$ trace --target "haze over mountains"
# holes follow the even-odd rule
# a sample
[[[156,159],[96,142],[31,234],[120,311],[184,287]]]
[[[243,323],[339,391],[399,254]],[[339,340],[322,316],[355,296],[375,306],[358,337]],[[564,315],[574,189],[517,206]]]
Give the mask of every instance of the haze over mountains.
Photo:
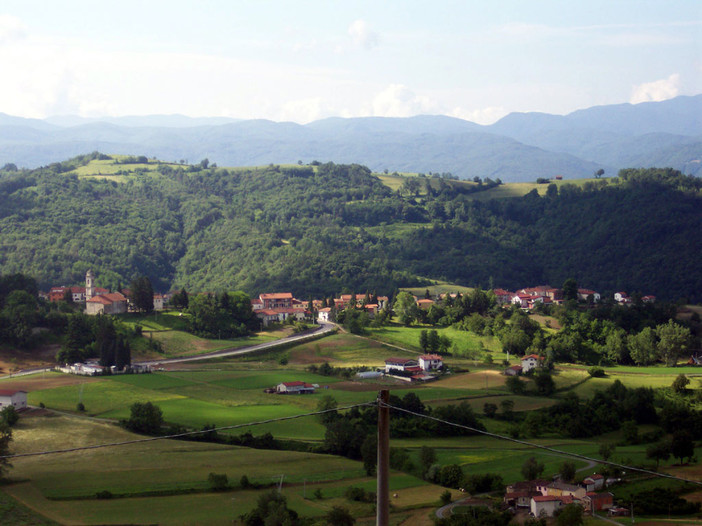
[[[592,107],[563,116],[538,113],[512,113],[489,127],[446,116],[419,116],[407,118],[329,118],[302,125],[294,123],[220,118],[192,118],[179,115],[165,115],[92,119],[70,116],[29,119],[0,114],[0,165],[11,162],[21,167],[33,168],[92,151],[120,154],[145,155],[165,160],[187,160],[194,163],[205,157],[222,166],[238,166],[319,161],[363,164],[377,171],[450,172],[463,178],[499,178],[506,182],[532,181],[539,177],[562,175],[567,178],[589,177],[600,168],[613,175],[622,167],[669,166],[688,174],[700,175],[702,167],[702,95],[678,97],[667,101]]]

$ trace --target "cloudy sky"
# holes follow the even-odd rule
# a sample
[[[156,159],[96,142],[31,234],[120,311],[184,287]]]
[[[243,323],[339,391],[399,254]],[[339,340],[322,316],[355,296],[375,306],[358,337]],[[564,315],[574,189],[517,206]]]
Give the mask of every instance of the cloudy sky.
[[[444,114],[488,124],[513,111],[537,111],[561,114],[596,105],[659,100],[702,93],[702,0],[550,0],[509,1],[319,0],[192,0],[97,0],[1,0],[0,5],[0,112],[29,118],[72,114],[88,117],[159,114],[288,120],[303,123],[330,116],[407,116],[419,114]]]

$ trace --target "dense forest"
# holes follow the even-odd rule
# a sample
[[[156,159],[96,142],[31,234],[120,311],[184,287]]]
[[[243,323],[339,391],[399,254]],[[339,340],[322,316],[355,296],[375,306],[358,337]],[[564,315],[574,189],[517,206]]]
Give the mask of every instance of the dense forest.
[[[543,197],[534,191],[522,197],[481,202],[473,197],[475,192],[450,180],[425,178],[410,191],[389,189],[364,166],[325,164],[224,170],[205,161],[193,166],[160,163],[136,164],[113,177],[81,177],[74,170],[106,155],[94,153],[34,170],[19,170],[8,164],[0,173],[0,267],[4,273],[22,272],[36,277],[40,287],[81,283],[89,267],[96,273],[98,285],[115,288],[140,275],[148,276],[157,291],[178,288],[211,292],[239,289],[253,295],[264,291],[289,290],[299,297],[326,296],[345,290],[389,292],[401,286],[423,285],[427,279],[442,279],[469,286],[515,288],[546,283],[560,285],[569,277],[604,294],[620,290],[653,294],[663,299],[702,301],[702,269],[697,262],[702,251],[702,180],[668,169],[624,170],[618,177],[580,185],[551,186]],[[147,159],[129,158],[125,162],[136,163]]]

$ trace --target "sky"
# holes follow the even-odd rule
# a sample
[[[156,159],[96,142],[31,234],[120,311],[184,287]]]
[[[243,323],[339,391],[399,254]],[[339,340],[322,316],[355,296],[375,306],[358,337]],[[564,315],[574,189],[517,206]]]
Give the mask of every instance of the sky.
[[[702,93],[702,0],[595,0],[463,1],[207,0],[189,1],[133,0],[1,0],[0,5],[0,112],[23,117],[42,118],[59,115],[92,117],[165,114],[306,122],[333,116],[348,117],[375,116],[403,117],[421,114],[444,114],[487,125],[512,112],[542,112],[562,114],[597,105],[654,101]]]

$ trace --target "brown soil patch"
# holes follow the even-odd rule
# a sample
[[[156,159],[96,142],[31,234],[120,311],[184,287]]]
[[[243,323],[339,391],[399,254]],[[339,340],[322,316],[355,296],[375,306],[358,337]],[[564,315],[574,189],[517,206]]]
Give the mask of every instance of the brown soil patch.
[[[330,362],[335,361],[331,358],[317,355],[315,351],[311,349],[302,348],[297,350],[293,351],[290,356],[290,362],[293,364],[305,364],[325,362]]]
[[[99,378],[66,374],[59,375],[46,373],[45,377],[38,375],[34,375],[31,377],[24,377],[22,376],[5,380],[1,383],[4,389],[13,389],[24,390],[29,392],[89,382],[99,381]]]
[[[9,374],[20,370],[33,368],[43,366],[53,366],[56,362],[56,354],[60,349],[60,345],[56,344],[46,345],[31,350],[9,349],[4,348],[0,349],[0,374]]]
[[[550,327],[557,330],[561,330],[561,326],[556,318],[550,316],[546,316],[535,314],[531,314],[530,317],[535,321],[539,323],[544,326],[546,326],[546,321],[550,321]]]

